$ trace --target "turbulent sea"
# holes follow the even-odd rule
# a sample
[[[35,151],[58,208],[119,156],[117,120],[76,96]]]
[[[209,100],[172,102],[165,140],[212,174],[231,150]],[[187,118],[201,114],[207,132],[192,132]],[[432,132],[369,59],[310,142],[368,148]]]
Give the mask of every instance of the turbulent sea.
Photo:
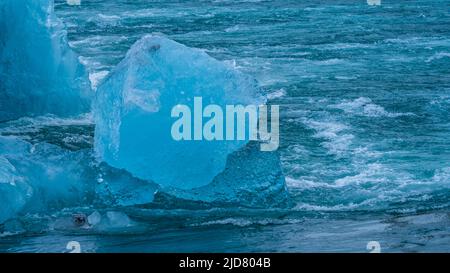
[[[46,213],[26,214],[19,223],[11,222],[0,236],[0,252],[65,252],[68,241],[78,241],[83,252],[367,252],[367,244],[371,241],[379,242],[382,252],[450,252],[450,2],[441,0],[382,0],[381,6],[371,6],[362,0],[268,1],[219,1],[82,0],[80,6],[71,6],[60,0],[54,2],[56,14],[67,26],[69,43],[87,70],[94,90],[108,74],[124,57],[130,47],[145,34],[159,33],[187,46],[203,50],[208,54],[255,78],[273,104],[280,105],[280,151],[282,168],[293,205],[288,208],[258,209],[217,207],[211,208],[172,206],[148,208],[124,207],[98,207],[79,202],[79,206]],[[80,169],[69,157],[86,156],[86,160],[77,161],[89,165],[92,151],[94,128],[90,117],[65,119],[49,117],[27,118],[0,123],[0,134],[24,139],[36,145],[47,143],[61,147],[65,154],[55,155],[53,151],[47,151],[52,163],[46,170],[59,175],[58,168]],[[70,220],[74,212],[90,214],[96,210],[109,219],[109,225],[93,230],[73,227]],[[75,183],[79,180],[97,179],[97,174],[83,172],[71,177],[61,177]]]

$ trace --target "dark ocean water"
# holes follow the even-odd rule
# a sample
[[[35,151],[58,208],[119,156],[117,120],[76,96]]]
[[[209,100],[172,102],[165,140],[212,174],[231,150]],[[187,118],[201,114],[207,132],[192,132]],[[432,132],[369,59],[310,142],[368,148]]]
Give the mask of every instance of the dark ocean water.
[[[70,6],[58,0],[55,13],[67,24],[69,42],[89,72],[94,89],[122,59],[132,44],[147,33],[160,33],[180,43],[206,51],[210,56],[233,65],[237,69],[255,77],[269,96],[271,103],[281,105],[280,150],[283,171],[294,206],[288,209],[250,209],[98,208],[103,213],[109,212],[110,225],[94,230],[72,228],[70,224],[72,208],[48,214],[25,215],[17,236],[5,234],[0,238],[0,251],[63,252],[68,241],[80,241],[82,251],[93,252],[204,252],[333,251],[368,252],[366,246],[369,241],[378,241],[385,252],[450,252],[450,2],[437,0],[383,1],[380,6],[370,6],[363,0],[271,1],[130,1],[82,0],[81,6]],[[88,154],[92,148],[93,127],[89,119],[65,120],[46,118],[12,122],[1,126],[1,134],[26,135],[36,143],[49,143]],[[90,214],[97,208],[81,203],[78,209]],[[82,174],[72,179],[90,179]]]

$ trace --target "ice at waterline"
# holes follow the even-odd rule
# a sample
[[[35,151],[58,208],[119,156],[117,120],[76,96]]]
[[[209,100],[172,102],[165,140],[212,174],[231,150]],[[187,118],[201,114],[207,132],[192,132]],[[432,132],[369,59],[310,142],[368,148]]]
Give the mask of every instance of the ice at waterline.
[[[183,104],[179,104],[173,107],[171,113],[171,118],[179,118],[172,124],[171,133],[174,140],[179,141],[183,140],[187,141],[194,140],[199,141],[203,140],[210,141],[218,141],[251,140],[253,141],[258,140],[262,141],[260,148],[261,151],[274,151],[278,149],[279,145],[279,105],[271,105],[271,132],[268,131],[268,105],[249,105],[245,106],[241,105],[226,105],[224,114],[221,106],[214,104],[210,104],[203,108],[203,104],[202,97],[194,97],[194,101],[193,118],[191,108],[187,105]],[[203,119],[208,119],[204,124]]]

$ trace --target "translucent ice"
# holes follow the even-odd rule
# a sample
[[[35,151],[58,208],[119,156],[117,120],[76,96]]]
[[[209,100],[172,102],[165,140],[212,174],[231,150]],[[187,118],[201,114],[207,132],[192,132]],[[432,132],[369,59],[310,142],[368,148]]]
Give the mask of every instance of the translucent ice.
[[[96,199],[102,203],[105,204],[117,206],[130,206],[147,204],[152,202],[155,194],[159,188],[156,184],[136,178],[124,170],[119,170],[111,167],[105,164],[100,164],[96,171],[99,175],[97,181],[98,183],[96,187]]]
[[[135,178],[125,171],[115,169],[105,164],[96,164],[92,154],[92,142],[89,137],[93,129],[88,120],[81,119],[65,119],[41,116],[37,118],[24,118],[0,124],[0,204],[0,224],[6,220],[29,213],[52,213],[58,210],[90,205],[122,207],[146,204],[152,202],[154,194],[158,189],[158,185]]]
[[[83,66],[79,62],[75,53],[69,48],[63,23],[55,15],[53,9],[53,0],[1,0],[0,6],[0,121],[12,119],[22,116],[50,113],[67,116],[89,111],[91,91],[88,78]]]
[[[95,226],[96,225],[101,222],[101,218],[102,218],[100,213],[98,211],[94,211],[94,212],[87,217],[87,218],[89,225]]]
[[[155,201],[156,204],[166,205],[170,203],[179,205],[184,208],[190,205],[194,206],[205,203],[216,206],[241,206],[254,208],[285,207],[289,205],[289,198],[285,183],[285,179],[281,169],[278,152],[261,152],[257,142],[251,141],[244,147],[232,153],[228,156],[225,170],[215,177],[213,181],[208,185],[189,190],[167,189],[165,193],[157,194]],[[179,200],[174,201],[172,197],[179,198]],[[164,194],[169,192],[169,196]]]
[[[131,48],[124,59],[112,72],[103,84],[98,88],[96,102],[94,108],[96,125],[95,140],[95,149],[98,156],[112,166],[125,169],[141,179],[151,180],[163,186],[169,186],[182,189],[189,189],[207,185],[225,168],[228,155],[245,146],[248,141],[176,141],[172,138],[171,129],[174,120],[171,116],[171,109],[178,104],[192,105],[193,97],[202,97],[204,104],[217,104],[225,109],[225,105],[247,105],[251,104],[258,105],[263,102],[255,81],[223,63],[212,58],[202,51],[187,47],[164,37],[150,35],[144,37]]]
[[[127,227],[132,225],[132,222],[126,214],[122,212],[110,211],[109,210],[106,214],[108,220],[111,227]]]
[[[2,203],[0,210],[0,222],[16,215],[21,212],[47,212],[73,206],[78,206],[92,201],[95,184],[91,183],[87,172],[90,168],[86,162],[86,151],[72,152],[47,143],[31,144],[15,137],[6,137],[0,136],[0,199]],[[4,214],[3,210],[7,211],[8,215]]]
[[[0,223],[2,223],[6,220],[13,216],[21,210],[26,203],[30,193],[30,187],[25,183],[23,178],[18,175],[13,165],[4,157],[0,155],[0,196],[1,200],[0,213]]]

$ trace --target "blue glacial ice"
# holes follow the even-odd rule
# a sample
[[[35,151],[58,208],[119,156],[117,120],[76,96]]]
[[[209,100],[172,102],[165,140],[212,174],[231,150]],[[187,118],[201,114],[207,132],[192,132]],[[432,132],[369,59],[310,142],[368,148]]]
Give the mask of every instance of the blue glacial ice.
[[[87,167],[82,165],[86,160],[85,151],[72,152],[47,143],[32,144],[13,136],[0,136],[0,199],[3,204],[0,208],[0,223],[23,212],[32,213],[47,212],[73,206],[80,206],[89,202],[89,195],[92,200],[95,184],[91,183],[86,173]]]
[[[112,166],[126,169],[141,179],[152,180],[163,186],[171,186],[187,189],[206,185],[225,168],[227,155],[245,145],[248,141],[174,141],[171,135],[171,127],[174,121],[171,115],[171,109],[178,104],[192,105],[193,98],[201,95],[204,104],[217,104],[223,106],[227,104],[258,104],[262,101],[258,94],[258,90],[255,81],[207,55],[202,50],[192,49],[164,37],[150,35],[141,39],[130,49],[125,58],[112,72],[107,80],[98,88],[96,104],[94,108],[96,125],[95,146],[97,155]]]
[[[115,168],[127,170],[136,177],[159,184],[165,193],[185,200],[221,204],[239,204],[253,207],[285,204],[287,199],[284,180],[277,152],[269,153],[259,152],[259,145],[249,145],[249,140],[219,141],[176,141],[172,138],[171,129],[174,120],[171,116],[172,107],[179,104],[193,106],[193,98],[201,96],[204,104],[216,104],[224,107],[229,104],[258,105],[265,101],[260,94],[256,81],[221,62],[214,59],[201,50],[193,49],[161,36],[147,35],[134,44],[121,62],[98,89],[96,100],[93,106],[96,126],[94,147],[97,157]]]
[[[278,152],[264,152],[260,151],[258,142],[250,141],[246,146],[228,155],[227,160],[226,167],[221,173],[216,176],[210,184],[200,187],[188,190],[172,188],[165,189],[165,192],[156,195],[154,203],[168,204],[177,205],[184,208],[191,205],[194,207],[198,205],[219,207],[236,206],[255,208],[286,207],[291,203],[285,183],[285,179],[281,169]]]
[[[52,0],[1,0],[0,6],[0,121],[13,119],[23,116],[39,115],[49,113],[65,116],[74,115],[90,110],[90,101],[91,93],[89,81],[84,68],[79,62],[77,56],[70,48],[67,41],[67,33],[62,22],[54,14],[54,4]]]
[[[20,211],[25,205],[30,194],[30,187],[24,182],[24,178],[19,176],[16,171],[14,166],[4,157],[0,155],[0,195],[2,202],[0,209],[0,223],[2,223],[6,220],[12,217]]]
[[[99,208],[106,207],[117,207],[131,206],[151,203],[158,188],[156,184],[134,178],[126,172],[112,168],[104,164],[96,165],[90,149],[69,150],[61,144],[57,145],[41,142],[30,144],[37,139],[29,139],[29,142],[15,136],[0,136],[0,199],[2,203],[0,207],[0,224],[11,218],[29,213],[50,213],[71,208],[95,206]],[[45,128],[35,134],[40,135],[42,131],[50,135],[55,133],[49,133],[50,128]],[[22,138],[27,138],[31,135],[21,135]]]

